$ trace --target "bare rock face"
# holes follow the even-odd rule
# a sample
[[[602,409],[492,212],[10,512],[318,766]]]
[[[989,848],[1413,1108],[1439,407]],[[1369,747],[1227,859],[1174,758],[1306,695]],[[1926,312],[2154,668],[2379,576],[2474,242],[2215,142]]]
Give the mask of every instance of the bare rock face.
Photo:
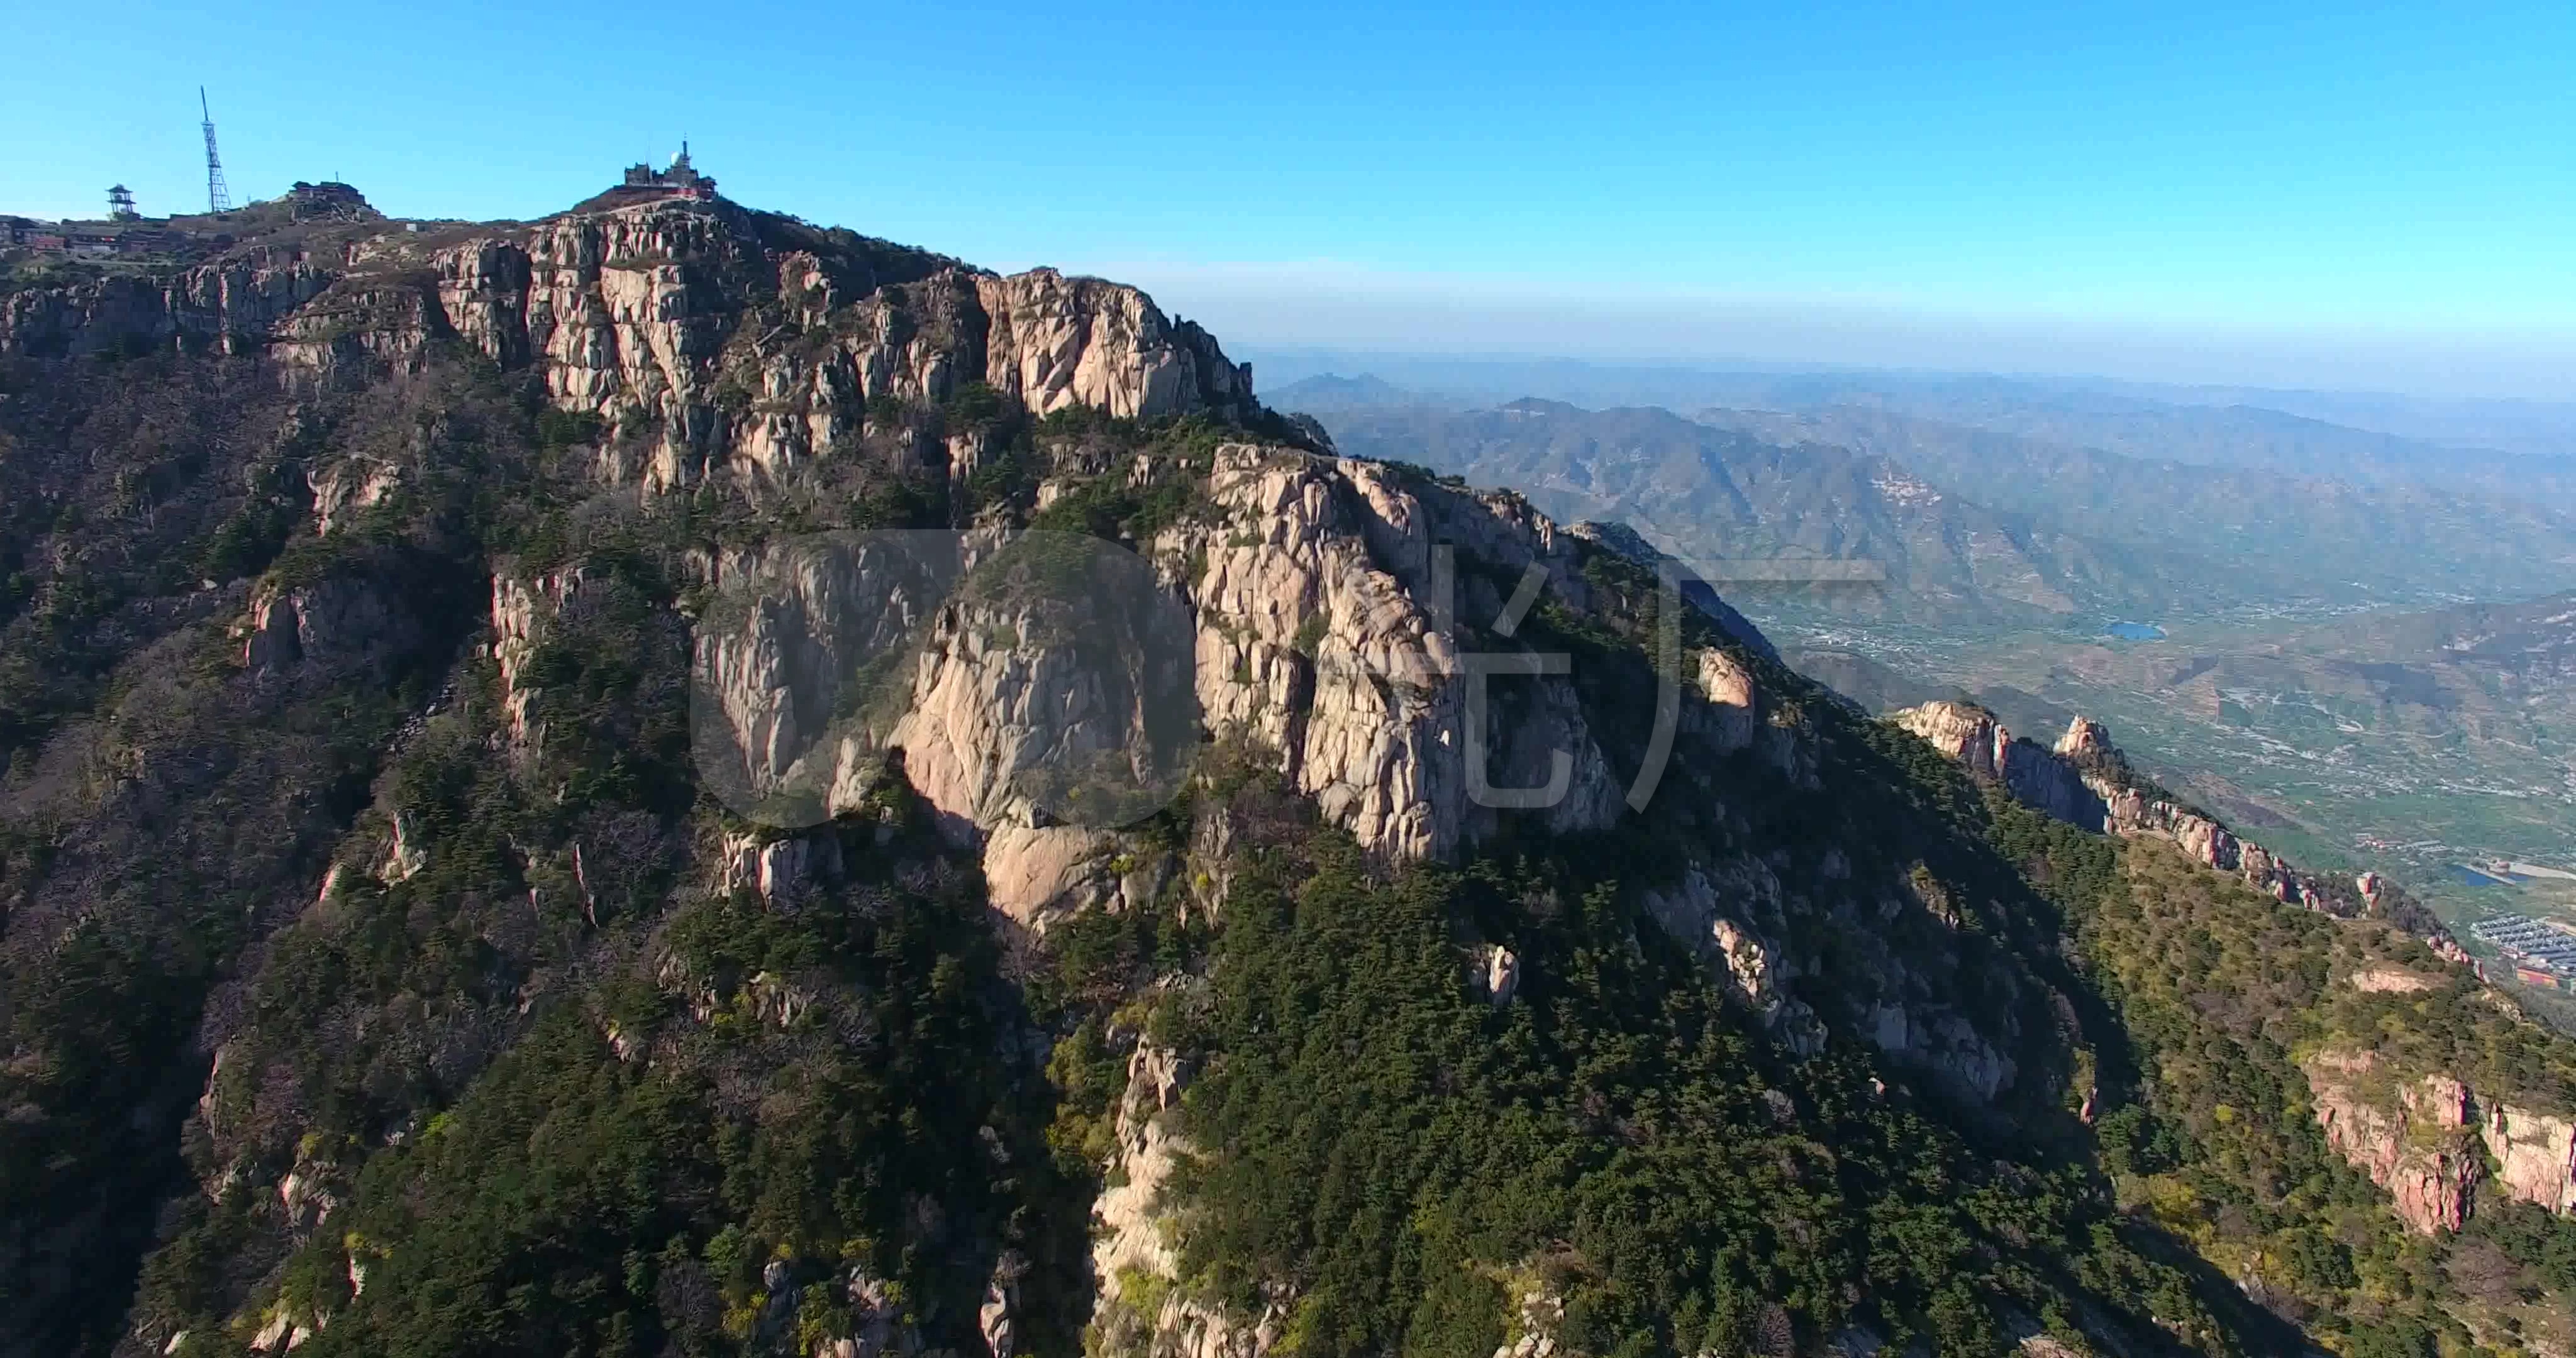
[[[716,392],[719,357],[739,315],[749,280],[767,266],[756,243],[747,238],[737,214],[719,205],[661,203],[552,219],[517,235],[471,241],[439,251],[429,260],[438,312],[455,333],[503,367],[534,367],[556,407],[621,420],[630,417],[656,422],[661,433],[646,476],[656,486],[687,484],[702,470],[721,421]]]
[[[2489,1108],[2478,1129],[2485,1145],[2498,1164],[2495,1187],[2506,1196],[2529,1202],[2560,1214],[2576,1213],[2576,1119],[2498,1104]]]
[[[1274,1302],[1260,1317],[1236,1317],[1185,1294],[1178,1284],[1179,1266],[1169,1213],[1161,1197],[1189,1146],[1173,1126],[1181,1096],[1193,1071],[1173,1052],[1141,1041],[1129,1060],[1128,1085],[1117,1114],[1114,1172],[1093,1206],[1093,1269],[1098,1298],[1085,1346],[1086,1352],[1147,1358],[1260,1358],[1275,1346],[1284,1328],[1286,1310]]]
[[[943,608],[914,655],[909,703],[886,740],[905,751],[910,780],[941,812],[977,829],[1074,823],[1104,828],[1148,815],[1177,793],[1198,735],[1190,662],[1193,621],[1177,602],[1161,594],[1143,561],[1092,539],[1060,534],[1032,534],[1001,547],[967,578],[959,595]]]
[[[983,867],[991,905],[1015,922],[1040,934],[1060,914],[1092,902],[1093,894],[1081,889],[1095,883],[1094,869],[1114,841],[1110,835],[1077,827],[1004,824],[994,827],[985,837]]]
[[[882,396],[917,405],[941,402],[966,382],[983,381],[1043,413],[1076,403],[1139,419],[1204,410],[1232,419],[1249,408],[1250,378],[1197,326],[1172,324],[1138,289],[1041,270],[1004,279],[956,265],[904,282],[851,277],[808,251],[774,252],[730,205],[666,201],[554,219],[518,236],[479,240],[441,251],[432,262],[439,310],[456,333],[504,367],[534,367],[557,407],[658,429],[658,443],[639,471],[649,489],[685,487],[719,466],[770,474],[832,452],[862,430],[868,401]],[[753,332],[744,325],[746,296],[773,290],[794,313],[793,324]]]
[[[0,297],[0,354],[58,352],[85,354],[130,346],[167,347],[183,340],[203,343],[224,353],[259,352],[279,322],[323,293],[347,266],[344,259],[319,256],[293,246],[249,250],[222,263],[200,266],[158,279],[122,274],[61,288],[23,290]]]
[[[1006,1252],[997,1260],[978,1313],[978,1324],[992,1358],[1012,1358],[1017,1351],[1018,1326],[1019,1282],[1027,1267],[1027,1260],[1015,1252]]]
[[[415,643],[417,630],[409,616],[393,606],[373,583],[361,578],[335,577],[291,587],[265,586],[251,598],[248,615],[234,632],[243,642],[242,664],[256,675],[276,675],[300,664],[339,669],[373,664]]]
[[[2410,1226],[2428,1235],[2461,1228],[2470,1213],[2473,1192],[2484,1171],[2467,1133],[2470,1110],[2468,1092],[2459,1082],[2437,1074],[2395,1086],[2393,1101],[2381,1087],[2394,1083],[2373,1053],[2325,1051],[2310,1057],[2302,1066],[2314,1097],[2316,1117],[2330,1147],[2392,1194],[2395,1210]]]
[[[1237,731],[1277,752],[1299,791],[1315,796],[1325,816],[1370,845],[1414,857],[1444,855],[1460,841],[1465,778],[1454,746],[1459,697],[1448,679],[1457,669],[1455,642],[1369,548],[1359,499],[1327,464],[1246,447],[1222,449],[1210,481],[1211,497],[1236,528],[1210,532],[1192,594],[1203,620],[1195,645],[1200,704],[1211,729]],[[1183,556],[1202,543],[1174,538],[1169,554]],[[1428,558],[1408,564],[1427,588]]]
[[[1915,734],[1983,780],[2001,783],[2025,804],[2068,823],[2099,831],[2105,827],[2106,811],[2102,798],[2063,756],[2064,741],[2056,753],[2016,736],[1985,709],[1966,703],[1943,700],[1890,714],[1890,719]]]
[[[1811,1007],[1787,994],[1786,985],[1800,973],[1776,938],[1758,928],[1750,917],[1778,915],[1779,883],[1759,862],[1739,862],[1711,868],[1694,863],[1675,884],[1647,890],[1641,899],[1648,916],[1685,947],[1692,949],[1766,1028],[1797,1056],[1811,1055],[1823,1049],[1827,1032]]]
[[[812,892],[840,874],[841,860],[837,840],[828,835],[797,835],[768,839],[747,835],[729,837],[718,857],[722,877],[716,886],[723,895],[748,890],[773,909],[793,909]]]
[[[1166,534],[1157,556],[1200,563],[1188,593],[1200,619],[1197,646],[1198,698],[1207,724],[1276,749],[1292,783],[1366,846],[1402,857],[1445,857],[1493,828],[1496,809],[1471,795],[1471,739],[1485,756],[1479,767],[1490,788],[1543,788],[1563,778],[1563,795],[1538,811],[1551,830],[1606,826],[1622,809],[1623,789],[1594,742],[1569,684],[1550,674],[1497,682],[1517,685],[1476,732],[1466,729],[1465,663],[1449,617],[1464,621],[1501,611],[1492,587],[1457,586],[1436,577],[1435,543],[1456,544],[1457,558],[1516,573],[1536,567],[1555,596],[1579,607],[1587,597],[1570,543],[1524,505],[1433,486],[1410,486],[1380,464],[1246,445],[1219,448],[1208,490],[1222,517],[1217,525]]]
[[[1517,992],[1520,978],[1520,962],[1518,956],[1509,948],[1496,944],[1484,944],[1476,949],[1472,977],[1476,988],[1488,1002],[1497,1006],[1508,1004]]]
[[[1699,864],[1693,864],[1676,884],[1646,891],[1642,897],[1648,913],[1666,932],[1724,968],[1736,996],[1768,1023],[1777,1017],[1783,1001],[1778,985],[1795,973],[1782,959],[1777,945],[1766,942],[1748,923],[1731,916],[1718,888]],[[1734,891],[1758,899],[1766,884],[1738,881]]]
[[[1226,363],[1210,338],[1195,325],[1171,323],[1137,290],[1091,278],[1069,278],[1050,268],[1004,278],[983,277],[976,281],[977,300],[988,320],[987,383],[1040,415],[1073,405],[1091,406],[1122,418],[1149,418],[1209,407],[1230,411],[1251,398],[1251,370]]]
[[[281,366],[289,382],[300,387],[353,386],[375,374],[407,375],[420,371],[430,343],[453,334],[447,318],[417,277],[368,273],[344,275],[303,305],[282,316],[272,325],[267,351]]]
[[[2244,840],[2212,817],[2168,800],[2135,783],[2102,723],[2078,716],[2052,749],[2015,737],[1982,708],[1961,702],[1938,701],[1891,714],[1889,719],[1963,765],[1973,776],[2005,784],[2024,804],[2081,827],[2128,837],[2144,836],[2170,841],[2196,862],[2239,878],[2250,886],[2287,903],[2345,917],[2385,912],[2386,881],[2370,873],[2351,883],[2307,873],[2261,845]],[[2455,942],[2428,920],[2415,927],[2436,950],[2465,962]]]
[[[2054,753],[2081,761],[2097,761],[2112,758],[2118,753],[2111,741],[2107,726],[2098,721],[2079,715],[2071,720],[2068,729],[2054,745]]]
[[[536,652],[544,626],[561,612],[566,602],[580,591],[584,582],[582,572],[576,567],[541,573],[525,578],[506,570],[495,570],[492,582],[490,613],[492,652],[500,678],[503,711],[513,736],[523,747],[543,733],[531,731],[527,713],[537,691],[522,678]]]
[[[2012,738],[1991,713],[1966,703],[1938,701],[1891,713],[1889,719],[1920,738],[1943,755],[1961,764],[1973,775],[1989,780],[1999,779],[2005,761],[2000,749]]]
[[[0,354],[110,351],[186,343],[272,357],[287,381],[327,387],[420,370],[434,341],[457,341],[509,372],[530,371],[555,409],[600,417],[606,428],[634,430],[633,455],[602,461],[608,474],[660,491],[690,486],[717,469],[758,477],[843,450],[864,428],[869,401],[885,396],[915,407],[942,402],[966,383],[982,381],[1044,413],[1077,404],[1136,419],[1203,411],[1233,421],[1253,409],[1250,368],[1233,364],[1200,326],[1171,321],[1138,289],[1043,269],[1007,278],[918,254],[879,278],[865,256],[834,260],[780,242],[775,222],[721,201],[658,200],[435,239],[389,230],[331,247],[246,247],[223,261],[152,278],[125,276],[0,296]]]
[[[1780,720],[1786,715],[1767,699],[1753,675],[1739,659],[1721,648],[1700,648],[1683,658],[1692,681],[1689,692],[1702,701],[1686,704],[1683,715],[1685,729],[1721,753],[1750,752],[1803,787],[1815,787],[1816,771],[1812,749],[1801,738],[1795,727]]]
[[[1566,1316],[1566,1300],[1561,1287],[1530,1269],[1521,1269],[1506,1282],[1507,1310],[1505,1339],[1496,1349],[1493,1358],[1553,1358],[1561,1352],[1560,1339]]]
[[[2436,979],[2399,967],[2374,967],[2356,971],[2349,979],[2351,985],[2360,992],[2402,994],[2421,993],[2435,988],[2439,983]]]
[[[316,533],[327,536],[362,511],[383,501],[402,481],[398,467],[362,456],[351,456],[308,476],[308,483],[313,494]]]

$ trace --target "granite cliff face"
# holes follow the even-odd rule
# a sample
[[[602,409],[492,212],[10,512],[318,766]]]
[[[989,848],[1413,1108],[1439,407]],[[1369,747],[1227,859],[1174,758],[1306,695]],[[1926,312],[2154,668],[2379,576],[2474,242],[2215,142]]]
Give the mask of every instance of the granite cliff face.
[[[1607,605],[1587,569],[1606,549],[1560,529],[1510,496],[1478,496],[1365,462],[1246,442],[1216,446],[1202,472],[1141,467],[1139,478],[1189,477],[1202,508],[1141,546],[1182,612],[1160,659],[1182,663],[1197,718],[1218,748],[1244,747],[1365,849],[1393,860],[1457,858],[1514,820],[1562,836],[1604,831],[1628,814],[1634,751],[1606,747],[1573,674],[1539,672],[1536,654],[1490,627],[1521,588],[1578,618]],[[1031,777],[1079,750],[1147,751],[1148,682],[1083,661],[1023,604],[967,592],[936,610],[913,587],[867,586],[889,549],[882,544],[817,555],[765,576],[737,634],[715,625],[700,632],[701,679],[726,738],[754,764],[755,799],[809,778],[829,813],[858,801],[877,750],[900,746],[910,780],[980,854],[995,908],[1028,929],[1152,895],[1157,880],[1113,827],[1051,815],[1025,792]],[[1876,922],[1928,913],[1908,883],[1856,881],[1830,856],[1821,892],[1787,886],[1778,854],[1722,847],[1723,836],[1639,900],[1793,1050],[1821,1050],[1829,1025],[1787,988],[1821,949],[1862,949],[1845,974],[1875,978],[1871,1002],[1843,1014],[1847,1029],[1976,1101],[1992,1099],[2013,1082],[2018,1028],[1984,1029],[1939,995],[1950,948],[1909,955]],[[1789,788],[1817,786],[1814,741],[1744,652],[1701,642],[1680,651],[1671,796],[1694,796],[1687,772],[1698,759],[1743,760]],[[921,629],[904,677],[880,693],[876,736],[829,730],[792,709],[818,686],[799,666],[828,668],[907,627]],[[1120,776],[1145,786],[1170,777],[1132,763]],[[1515,817],[1509,796],[1554,791]],[[1489,692],[1480,721],[1470,722],[1472,685]],[[1511,658],[1498,679],[1474,675],[1498,656]]]
[[[2400,1081],[2374,1053],[2323,1051],[2302,1065],[2314,1097],[2315,1116],[2331,1147],[2391,1193],[2398,1214],[2422,1233],[2461,1229],[2482,1195],[2526,1202],[2560,1215],[2576,1213],[2576,1119],[2483,1099],[2458,1080],[2438,1072]]]
[[[1137,289],[1044,269],[1002,278],[939,256],[826,233],[725,203],[668,200],[548,219],[526,227],[422,235],[402,231],[344,232],[333,246],[257,247],[157,282],[121,277],[0,297],[0,355],[98,352],[196,345],[272,356],[294,382],[347,386],[419,368],[426,345],[452,340],[507,370],[533,372],[554,409],[657,430],[638,467],[607,468],[661,490],[693,484],[713,470],[766,475],[843,448],[862,431],[872,399],[936,403],[976,382],[1041,414],[1080,405],[1130,419],[1208,411],[1228,418],[1251,410],[1250,369],[1231,363],[1201,327],[1171,321]]]
[[[2373,1053],[2328,1051],[2315,1054],[2303,1066],[2315,1104],[2315,1117],[2330,1147],[2391,1193],[2396,1213],[2420,1233],[2461,1229],[2470,1213],[2472,1195],[2484,1173],[2470,1133],[2472,1110],[2467,1088],[2447,1076],[2427,1075],[2412,1083],[2390,1081]],[[2386,1085],[2397,1084],[2392,1099]]]
[[[2499,1192],[2561,1214],[2576,1213],[2576,1118],[2564,1112],[2554,1114],[2518,1108],[2500,1102],[2484,1108],[2479,1123],[2480,1137],[2498,1166],[2494,1181]]]
[[[353,265],[355,251],[254,245],[219,263],[203,265],[160,279],[121,274],[71,287],[27,289],[0,296],[0,352],[92,354],[130,344],[210,349],[229,354],[260,353],[274,340],[278,325],[322,294]]]

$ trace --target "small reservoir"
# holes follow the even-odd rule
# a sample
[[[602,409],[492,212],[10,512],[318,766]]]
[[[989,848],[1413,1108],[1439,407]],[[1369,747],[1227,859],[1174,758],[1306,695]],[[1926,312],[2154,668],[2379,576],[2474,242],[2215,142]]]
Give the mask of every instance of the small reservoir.
[[[2114,621],[2105,628],[2106,634],[2119,639],[2135,641],[2160,640],[2166,638],[2166,632],[2159,626],[2140,622]]]

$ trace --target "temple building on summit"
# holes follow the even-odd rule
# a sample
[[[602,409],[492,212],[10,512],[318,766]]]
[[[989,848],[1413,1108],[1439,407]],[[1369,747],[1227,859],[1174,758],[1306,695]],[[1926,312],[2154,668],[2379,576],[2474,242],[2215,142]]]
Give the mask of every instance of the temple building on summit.
[[[666,169],[656,171],[643,162],[626,169],[622,188],[630,192],[654,192],[700,200],[713,200],[716,196],[716,179],[697,172],[692,164],[686,140]]]

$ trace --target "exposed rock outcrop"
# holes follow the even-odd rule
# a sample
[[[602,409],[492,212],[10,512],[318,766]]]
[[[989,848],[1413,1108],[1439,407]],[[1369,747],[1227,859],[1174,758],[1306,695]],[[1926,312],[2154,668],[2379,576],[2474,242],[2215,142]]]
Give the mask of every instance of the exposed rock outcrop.
[[[531,731],[528,713],[538,690],[523,677],[540,644],[542,629],[584,585],[582,570],[575,567],[540,573],[526,579],[506,569],[495,571],[492,579],[490,615],[492,655],[499,673],[503,712],[513,736],[523,747],[542,737],[542,731]]]
[[[297,247],[249,248],[223,261],[182,270],[157,278],[121,273],[64,287],[23,289],[0,297],[0,353],[95,353],[135,347],[165,347],[182,341],[203,343],[226,353],[260,352],[281,321],[322,294],[348,266],[345,257],[324,257]]]
[[[1520,962],[1513,950],[1498,944],[1484,944],[1476,948],[1471,980],[1479,992],[1491,1003],[1498,1006],[1508,1004],[1517,992],[1520,979]]]
[[[1810,1055],[1822,1049],[1826,1034],[1812,1008],[1788,995],[1785,985],[1799,973],[1775,940],[1766,937],[1744,918],[1747,906],[1778,898],[1777,884],[1749,865],[1719,875],[1726,879],[1724,892],[1703,867],[1694,863],[1673,885],[1646,891],[1641,899],[1647,912],[1667,933],[1702,957],[1742,1003],[1796,1055]],[[1732,911],[1726,902],[1730,896],[1736,903]]]
[[[2482,1139],[2498,1166],[2494,1184],[2499,1192],[2561,1214],[2576,1213],[2576,1117],[2540,1113],[2499,1103],[2487,1108],[2478,1128]]]
[[[2325,1051],[2301,1064],[2313,1094],[2315,1115],[2330,1147],[2391,1194],[2397,1215],[2425,1235],[2461,1228],[2472,1210],[2472,1195],[2484,1171],[2469,1134],[2470,1106],[2468,1091],[2458,1080],[2430,1074],[2411,1082],[2394,1081],[2374,1053]],[[2393,1099],[2380,1087],[2394,1085]]]
[[[1201,728],[1272,751],[1290,784],[1369,849],[1397,857],[1444,857],[1491,832],[1514,796],[1542,790],[1526,813],[1558,832],[1604,827],[1626,812],[1625,795],[1567,677],[1501,637],[1485,642],[1507,662],[1489,682],[1461,646],[1458,622],[1504,612],[1499,580],[1534,573],[1546,595],[1578,609],[1589,603],[1578,543],[1511,500],[1410,483],[1381,465],[1239,443],[1218,448],[1204,482],[1207,511],[1154,541],[1154,567],[1090,540],[973,538],[936,563],[889,537],[853,536],[709,562],[718,590],[697,639],[701,738],[733,753],[740,779],[726,800],[747,813],[803,800],[819,816],[856,803],[885,748],[903,750],[906,776],[961,837],[980,839],[995,905],[1026,925],[1112,887],[1090,869],[1107,856],[1100,831],[1153,810],[1180,787]],[[1719,650],[1700,652],[1701,689],[1685,694],[1684,724],[1736,749],[1760,745],[1776,765],[1799,766],[1799,733],[1764,712],[1750,676]],[[1011,588],[1015,556],[1042,556],[1089,582],[1080,590]],[[511,587],[496,586],[496,619],[527,611]],[[862,672],[878,676],[867,695],[850,689]],[[891,671],[870,664],[900,654],[911,658]],[[1489,701],[1470,723],[1478,683]]]
[[[342,576],[294,586],[265,586],[251,598],[248,615],[235,631],[243,643],[242,664],[254,674],[272,677],[302,664],[328,669],[374,665],[417,642],[417,626],[408,613],[398,608],[368,579]]]
[[[1040,414],[1075,405],[1089,406],[1122,418],[1148,418],[1203,409],[1232,413],[1247,407],[1253,393],[1250,366],[1225,362],[1212,337],[1195,324],[1168,321],[1141,292],[1126,286],[1040,269],[1008,277],[978,277],[976,299],[988,321],[984,370],[988,384]]]
[[[838,450],[862,431],[869,403],[881,397],[921,408],[979,381],[1043,414],[1079,403],[1125,419],[1203,412],[1235,420],[1253,410],[1251,377],[1200,326],[1170,320],[1138,289],[1043,269],[1005,278],[890,245],[826,259],[822,242],[727,202],[661,199],[454,234],[424,236],[365,221],[330,234],[331,245],[243,247],[223,260],[150,278],[127,275],[0,296],[0,354],[117,351],[185,343],[271,356],[290,380],[327,386],[418,370],[432,342],[458,342],[508,371],[532,371],[550,404],[635,434],[636,456],[605,464],[658,490],[690,485],[717,467],[767,475]]]
[[[2075,765],[2028,740],[2019,739],[1985,709],[1961,702],[1938,701],[1892,714],[1891,719],[1983,779],[2002,783],[2018,800],[2059,820],[2097,831],[2112,827],[2101,790],[2089,784]],[[2101,729],[2079,719],[2078,728]]]
[[[793,909],[812,892],[838,875],[841,869],[838,840],[827,833],[766,839],[753,835],[729,836],[718,858],[722,875],[717,887],[725,894],[749,890],[771,909]]]
[[[1085,1346],[1088,1352],[1144,1358],[1261,1358],[1276,1345],[1285,1327],[1286,1309],[1275,1300],[1259,1317],[1236,1317],[1181,1290],[1172,1206],[1162,1198],[1188,1147],[1175,1126],[1180,1098],[1193,1071],[1178,1053],[1140,1041],[1130,1058],[1127,1087],[1117,1111],[1115,1156],[1109,1183],[1093,1204],[1093,1268],[1098,1300]]]
[[[1442,857],[1489,831],[1510,791],[1561,785],[1559,796],[1535,812],[1555,831],[1596,828],[1616,819],[1624,796],[1564,679],[1527,668],[1499,671],[1532,678],[1490,685],[1487,722],[1469,730],[1470,666],[1453,622],[1498,615],[1504,601],[1484,575],[1442,565],[1454,559],[1510,578],[1535,569],[1554,598],[1580,609],[1588,597],[1572,544],[1550,523],[1511,500],[1410,483],[1380,464],[1236,444],[1219,450],[1208,484],[1215,522],[1164,535],[1157,556],[1199,564],[1187,593],[1199,616],[1196,662],[1199,703],[1207,725],[1275,749],[1293,785],[1369,847],[1404,857]],[[1453,559],[1434,548],[1454,543]]]
[[[2277,899],[2341,917],[2389,918],[2425,940],[2437,953],[2465,965],[2468,956],[2437,921],[2376,872],[2348,880],[2306,872],[2261,845],[2242,839],[2212,816],[2172,801],[2134,775],[2101,722],[2078,716],[2052,748],[2010,733],[1991,713],[1970,703],[1942,700],[1891,713],[1889,719],[1963,765],[1975,777],[2003,784],[2018,800],[2053,817],[2098,832],[2167,840],[2199,864],[2231,875]]]

